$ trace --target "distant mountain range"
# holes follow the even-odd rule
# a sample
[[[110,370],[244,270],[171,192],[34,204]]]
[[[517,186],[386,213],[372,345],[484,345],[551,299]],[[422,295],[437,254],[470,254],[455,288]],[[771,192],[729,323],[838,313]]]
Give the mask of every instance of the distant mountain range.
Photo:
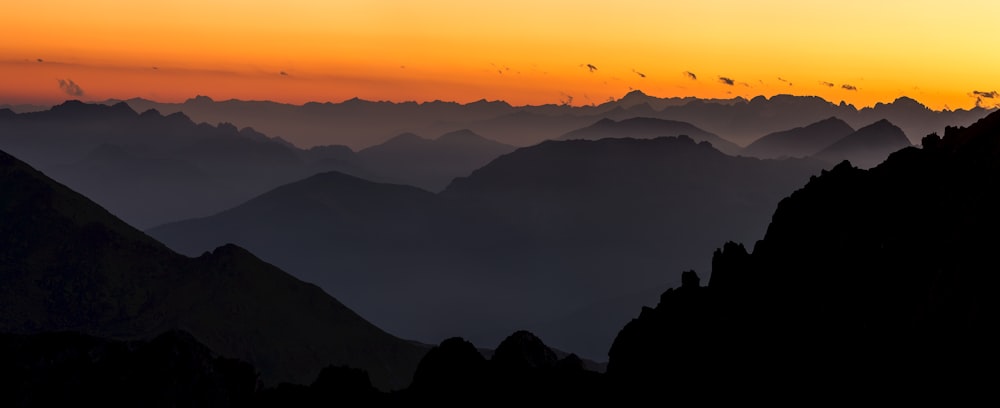
[[[741,151],[740,147],[715,135],[698,128],[688,123],[668,120],[642,117],[636,117],[619,121],[605,118],[598,121],[592,125],[566,133],[557,139],[564,140],[572,140],[576,139],[595,140],[612,137],[617,138],[638,138],[645,139],[668,136],[687,136],[698,142],[704,141],[708,142],[719,151],[730,155],[734,155]]]
[[[381,144],[357,151],[358,160],[366,167],[385,176],[379,179],[389,182],[414,185],[434,192],[441,191],[456,177],[465,176],[499,156],[513,151],[515,147],[484,138],[466,129],[443,134],[436,139],[426,139],[411,133],[404,133]]]
[[[910,146],[910,142],[901,129],[888,121],[883,119],[855,131],[840,119],[832,117],[807,126],[769,134],[762,137],[749,145],[739,153],[742,155],[765,158],[784,157],[812,157],[834,164],[847,159],[853,164],[863,168],[870,168],[880,163],[891,153],[903,148]]]
[[[196,124],[181,112],[164,116],[154,109],[138,114],[124,103],[108,106],[70,101],[46,111],[20,114],[7,113],[0,116],[0,148],[14,154],[62,182],[101,203],[116,215],[134,225],[148,227],[176,220],[212,214],[236,205],[270,189],[322,172],[335,170],[379,181],[391,181],[415,185],[433,191],[440,191],[455,177],[462,176],[515,148],[485,139],[469,131],[455,131],[430,141],[413,135],[394,139],[389,143],[356,152],[344,146],[318,146],[304,151],[278,138],[271,138],[250,128],[238,129],[227,122],[218,125]]]
[[[835,142],[817,153],[814,157],[834,163],[844,160],[848,160],[853,164],[862,168],[870,168],[882,162],[892,153],[910,145],[909,141],[901,129],[888,121],[884,119],[859,129]]]
[[[762,158],[805,157],[811,156],[854,132],[853,128],[845,122],[835,117],[831,117],[806,126],[767,134],[749,144],[740,153],[744,155]]]
[[[169,224],[148,231],[180,252],[193,255],[227,242],[239,244],[299,277],[318,284],[381,327],[404,336],[430,342],[457,334],[488,345],[517,329],[531,329],[556,346],[600,361],[629,308],[620,308],[620,318],[590,306],[659,285],[678,268],[705,266],[704,255],[728,237],[759,238],[777,200],[821,170],[825,163],[809,159],[769,160],[724,155],[706,142],[698,143],[686,136],[649,139],[612,138],[599,140],[551,141],[505,154],[435,194],[407,186],[376,183],[334,172],[321,174],[276,189],[214,216]],[[632,309],[645,302],[644,298],[633,298]]]
[[[603,118],[617,120],[646,117],[686,122],[742,146],[766,134],[804,126],[831,117],[838,117],[856,129],[884,118],[899,126],[915,143],[923,136],[933,132],[942,132],[946,125],[968,125],[990,111],[978,107],[970,110],[932,111],[913,99],[902,97],[890,103],[878,103],[873,107],[860,109],[844,103],[835,104],[817,97],[778,95],[767,98],[760,96],[749,100],[739,97],[731,99],[659,98],[635,90],[620,99],[593,106],[542,105],[536,106],[512,106],[504,102],[483,100],[466,104],[438,101],[422,103],[407,102],[401,103],[368,101],[353,99],[339,103],[312,103],[293,105],[264,101],[217,101],[201,96],[179,103],[160,103],[139,98],[124,101],[138,111],[154,108],[166,114],[182,111],[197,122],[218,123],[226,122],[251,127],[269,135],[280,137],[302,147],[335,144],[347,145],[356,150],[379,144],[401,133],[441,134],[457,130],[468,129],[487,138],[515,146],[528,146],[594,123]]]
[[[1000,173],[1000,113],[994,113],[966,128],[948,127],[942,136],[924,136],[921,147],[904,148],[870,170],[859,169],[845,162],[821,174],[780,202],[763,239],[749,253],[743,245],[731,241],[715,252],[707,287],[694,271],[685,272],[680,287],[664,292],[656,308],[646,308],[620,332],[610,351],[608,376],[634,390],[658,394],[666,382],[693,393],[721,389],[740,394],[773,396],[838,394],[847,398],[884,395],[890,398],[922,398],[927,390],[941,390],[946,398],[993,389],[980,373],[996,363],[994,323],[1000,318],[993,289],[998,286],[997,260],[1000,196],[995,186]],[[882,122],[872,125],[876,130],[891,126]],[[766,365],[769,375],[759,375]]]
[[[0,152],[0,299],[0,332],[27,334],[57,331],[72,331],[118,339],[148,339],[170,330],[185,330],[220,355],[253,363],[266,383],[311,381],[326,364],[343,364],[368,370],[374,383],[384,389],[405,388],[427,347],[397,338],[372,325],[313,284],[303,282],[234,245],[222,246],[193,258],[182,256],[109,214],[106,210],[6,153]]]

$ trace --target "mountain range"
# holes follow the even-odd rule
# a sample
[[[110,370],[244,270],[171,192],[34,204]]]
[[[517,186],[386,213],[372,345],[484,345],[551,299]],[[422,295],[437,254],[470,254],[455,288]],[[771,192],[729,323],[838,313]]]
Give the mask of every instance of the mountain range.
[[[854,132],[853,128],[841,119],[835,117],[831,117],[802,127],[770,133],[755,140],[744,148],[740,153],[749,156],[763,158],[804,157],[812,156]]]
[[[309,381],[328,364],[343,364],[368,370],[374,383],[384,389],[407,387],[417,364],[427,350],[425,346],[393,336],[376,327],[313,284],[303,282],[234,245],[222,246],[193,258],[182,256],[118,219],[99,206],[6,153],[0,151],[0,297],[5,305],[0,310],[0,332],[19,334],[66,331],[124,340],[152,338],[170,330],[185,330],[218,354],[254,364],[266,383]]]
[[[372,181],[336,171],[324,171],[274,189],[213,216],[169,224],[149,231],[192,257],[179,254],[13,156],[0,152],[0,354],[0,391],[16,405],[107,402],[121,406],[141,403],[235,405],[335,404],[369,402],[423,403],[518,402],[543,394],[545,402],[613,402],[668,396],[675,402],[816,400],[922,400],[939,392],[948,398],[993,390],[988,372],[995,366],[996,268],[1000,163],[1000,113],[993,113],[966,127],[947,127],[908,147],[903,130],[884,118],[843,136],[804,158],[762,159],[724,155],[709,142],[686,136],[547,141],[503,154],[436,193],[411,186]],[[128,143],[139,133],[120,130],[139,116],[191,130],[184,115],[137,114],[127,106],[69,105],[31,116],[0,110],[0,139],[39,161],[49,157],[34,136],[53,130],[53,158],[64,160],[85,152],[91,163],[127,162],[142,150],[184,152],[157,164],[173,174],[176,157],[207,157],[219,174],[253,156],[269,165],[296,157],[314,171],[325,165],[358,166],[357,153],[345,146],[320,146],[305,150],[233,125],[196,125],[203,133],[157,134],[155,146]],[[512,328],[528,326],[562,348],[610,357],[605,375],[585,371],[578,356],[561,357],[532,333]],[[766,151],[790,151],[820,128],[843,126],[831,120],[777,134]],[[603,325],[629,297],[643,303],[649,290],[665,287],[656,307],[636,307],[612,327]],[[665,111],[700,102],[643,103],[639,93],[615,111]],[[877,154],[831,167],[825,162],[895,146],[904,146],[884,159]],[[411,337],[448,338],[433,347],[395,337],[378,328],[383,325]],[[488,360],[458,333],[488,343],[504,338]],[[405,134],[387,145],[422,146],[436,142]],[[251,390],[255,368],[267,384],[293,383]],[[97,146],[65,129],[106,138]],[[387,395],[372,389],[367,376],[379,389],[407,389]],[[439,139],[481,140],[466,133]],[[711,271],[705,287],[696,270]],[[709,258],[703,250],[726,242]],[[235,151],[239,159],[212,156]],[[87,120],[100,114],[119,119]],[[276,154],[281,145],[294,155]]]
[[[250,128],[238,129],[228,122],[215,125],[197,124],[181,112],[164,116],[154,109],[139,114],[123,102],[110,106],[69,101],[45,111],[17,114],[8,111],[0,116],[0,147],[100,203],[128,223],[145,228],[171,221],[212,214],[234,206],[268,190],[321,172],[335,170],[373,180],[400,182],[439,192],[454,177],[462,176],[514,148],[481,137],[469,131],[454,131],[431,141],[414,135],[398,137],[385,144],[356,152],[345,146],[331,145],[300,149],[279,138],[271,138]]]
[[[646,117],[686,122],[741,146],[746,146],[761,135],[804,126],[834,116],[857,128],[885,118],[897,125],[916,143],[923,135],[942,131],[946,125],[968,125],[991,111],[983,108],[932,111],[913,99],[902,97],[892,102],[860,108],[845,103],[835,104],[817,97],[784,95],[747,99],[740,97],[728,99],[659,98],[635,90],[617,100],[591,106],[547,105],[514,106],[501,101],[478,101],[466,104],[437,101],[420,103],[406,102],[365,101],[357,98],[338,103],[312,103],[293,105],[266,101],[214,100],[203,95],[180,103],[161,103],[140,98],[124,101],[138,111],[154,108],[166,114],[182,111],[197,122],[218,123],[237,123],[286,140],[305,148],[318,145],[343,144],[357,150],[381,143],[401,133],[440,134],[463,129],[468,129],[487,138],[515,146],[529,146],[591,124],[605,118],[616,120]],[[110,105],[121,101],[105,101]]]
[[[704,266],[703,256],[727,237],[758,238],[776,201],[824,167],[824,162],[806,159],[768,160],[724,155],[709,144],[681,136],[650,139],[619,138],[551,141],[507,153],[435,194],[407,186],[371,182],[335,172],[321,174],[276,189],[214,216],[173,223],[151,229],[149,233],[182,253],[194,255],[227,242],[239,244],[306,281],[313,281],[376,324],[405,337],[430,342],[459,334],[475,342],[489,344],[518,329],[530,329],[560,348],[600,361],[625,314],[642,304],[646,296],[621,304],[619,319],[591,306],[660,285],[673,268]]]
[[[619,138],[637,138],[642,139],[669,136],[687,136],[698,142],[704,141],[709,143],[718,150],[729,155],[734,155],[741,151],[740,147],[715,135],[698,128],[688,123],[684,122],[642,117],[635,117],[618,121],[611,119],[602,119],[589,126],[572,131],[557,138],[561,140],[571,140],[575,139],[596,140],[612,137]]]

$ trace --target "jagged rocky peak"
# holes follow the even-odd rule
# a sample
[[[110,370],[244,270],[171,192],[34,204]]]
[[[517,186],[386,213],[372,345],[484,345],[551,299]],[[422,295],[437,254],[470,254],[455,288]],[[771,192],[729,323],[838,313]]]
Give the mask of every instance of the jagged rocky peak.
[[[509,369],[527,369],[552,368],[556,366],[558,359],[555,353],[530,331],[520,330],[507,337],[497,348],[492,358],[493,362]]]

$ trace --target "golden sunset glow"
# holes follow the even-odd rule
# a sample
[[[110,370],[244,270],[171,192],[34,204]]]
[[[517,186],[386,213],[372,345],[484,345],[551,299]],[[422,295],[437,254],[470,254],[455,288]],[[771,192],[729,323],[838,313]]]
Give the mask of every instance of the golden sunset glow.
[[[411,101],[501,99],[517,105],[571,102],[575,105],[601,103],[638,88],[653,96],[729,97],[784,94],[811,95],[866,107],[907,95],[935,109],[996,105],[1000,99],[975,95],[1000,89],[1000,53],[995,52],[996,27],[990,20],[1000,13],[1000,3],[993,1],[652,1],[523,1],[487,2],[453,1],[175,1],[167,2],[103,1],[56,1],[8,2],[0,15],[0,103],[57,103],[66,99],[100,100],[139,97],[174,103],[201,94],[217,99],[273,100],[283,102],[340,101],[354,97],[371,100]],[[60,85],[60,80],[78,85],[80,92]]]

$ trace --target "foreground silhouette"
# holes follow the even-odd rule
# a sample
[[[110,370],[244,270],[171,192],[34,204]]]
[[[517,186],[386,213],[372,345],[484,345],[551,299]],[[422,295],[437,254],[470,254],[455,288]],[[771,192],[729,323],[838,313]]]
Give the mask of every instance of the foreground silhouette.
[[[1000,114],[995,113],[966,128],[947,128],[944,137],[925,136],[922,149],[906,148],[891,155],[884,163],[866,172],[845,162],[815,178],[780,203],[765,236],[749,254],[741,244],[729,243],[715,253],[709,286],[701,286],[694,272],[687,272],[682,287],[664,293],[657,308],[648,308],[622,329],[609,353],[608,375],[615,383],[645,393],[665,387],[707,392],[720,389],[769,395],[797,394],[859,396],[869,392],[914,396],[935,390],[986,390],[981,372],[997,363],[995,325],[1000,317],[995,292],[998,283],[996,249],[1000,244],[1000,189]]]

